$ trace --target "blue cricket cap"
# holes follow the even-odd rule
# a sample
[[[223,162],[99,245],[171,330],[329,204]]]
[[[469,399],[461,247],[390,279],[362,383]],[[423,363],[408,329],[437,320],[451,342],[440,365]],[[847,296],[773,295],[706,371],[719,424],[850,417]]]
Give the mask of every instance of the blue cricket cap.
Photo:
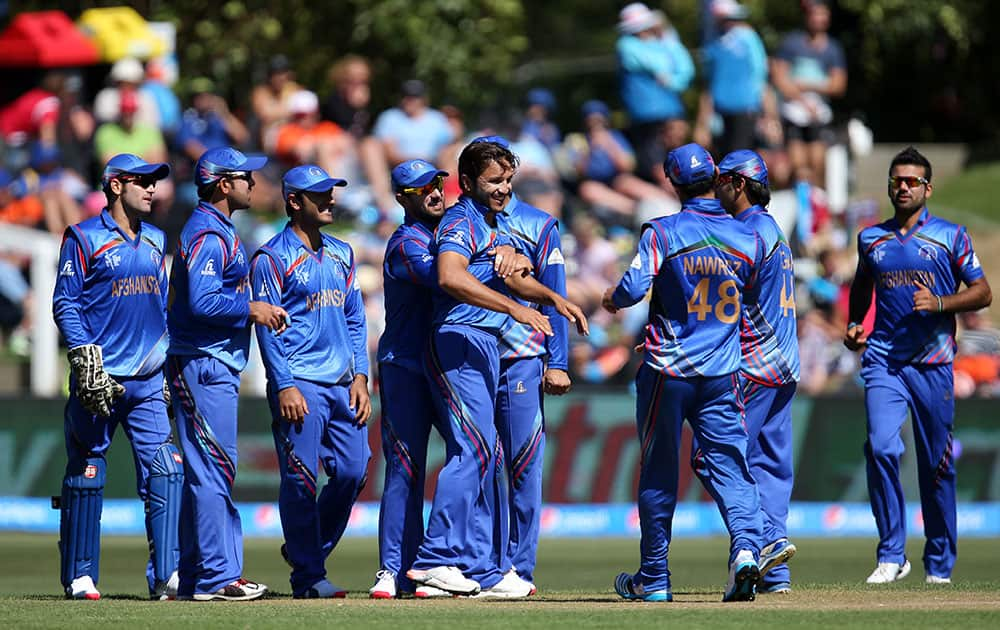
[[[315,165],[308,164],[295,167],[286,172],[282,179],[282,195],[284,199],[291,193],[306,191],[311,192],[327,191],[337,186],[347,186],[346,180],[332,177],[323,169]]]
[[[170,172],[170,167],[164,163],[147,163],[139,157],[133,154],[124,153],[113,156],[107,163],[103,171],[101,179],[103,186],[107,186],[109,181],[122,174],[145,175],[154,175],[158,180],[166,178]]]
[[[445,171],[439,169],[429,162],[421,159],[415,159],[401,163],[392,169],[391,176],[393,187],[397,190],[404,188],[414,188],[424,186],[439,176],[447,177],[449,174]]]
[[[736,173],[746,178],[760,183],[768,187],[768,169],[762,157],[754,151],[745,149],[735,151],[728,154],[721,160],[718,166],[721,173]]]
[[[664,162],[664,171],[674,185],[687,186],[712,178],[715,172],[715,164],[711,156],[706,149],[695,143],[689,143],[671,151]]]
[[[586,101],[582,106],[581,110],[584,118],[594,114],[600,114],[606,118],[610,118],[610,110],[607,104],[602,101],[594,99]]]
[[[473,139],[469,144],[482,143],[486,142],[496,144],[505,149],[510,150],[510,142],[504,137],[500,135],[488,135],[484,136],[480,136]]]
[[[233,147],[221,147],[206,151],[199,159],[195,168],[195,183],[198,188],[214,183],[225,175],[234,172],[255,171],[261,169],[267,162],[267,158],[263,156],[247,156]]]

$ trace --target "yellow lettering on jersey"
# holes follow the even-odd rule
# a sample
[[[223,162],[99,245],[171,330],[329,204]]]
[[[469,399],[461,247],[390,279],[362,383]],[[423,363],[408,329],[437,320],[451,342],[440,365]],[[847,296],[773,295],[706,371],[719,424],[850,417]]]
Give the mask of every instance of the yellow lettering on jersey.
[[[346,297],[346,293],[338,289],[325,289],[314,293],[307,296],[306,305],[308,310],[312,311],[319,308],[330,307],[334,307],[338,308],[343,307]]]
[[[130,276],[116,280],[111,284],[111,297],[116,298],[144,294],[160,294],[160,287],[156,277],[152,275],[142,275],[140,276]]]

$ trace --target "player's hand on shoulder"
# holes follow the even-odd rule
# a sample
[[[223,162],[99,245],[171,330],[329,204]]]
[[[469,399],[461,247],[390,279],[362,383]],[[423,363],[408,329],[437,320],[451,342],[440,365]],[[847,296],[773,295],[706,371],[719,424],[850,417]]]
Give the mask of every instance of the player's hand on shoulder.
[[[580,335],[589,335],[589,327],[586,316],[580,307],[566,299],[559,297],[554,304],[555,309],[571,323],[575,324]]]
[[[350,387],[349,394],[351,407],[355,412],[355,421],[358,426],[364,426],[370,418],[372,410],[368,385],[367,376],[358,373],[354,378]]]
[[[551,336],[553,332],[550,321],[547,317],[537,310],[516,303],[509,314],[515,320],[530,327],[534,330],[542,331],[546,336]]]
[[[305,416],[309,414],[308,404],[298,388],[293,386],[278,391],[278,402],[280,411],[282,418],[291,423],[296,424],[302,424]]]
[[[266,302],[258,301],[252,301],[249,303],[250,309],[250,321],[255,324],[265,326],[279,334],[285,330],[288,326],[288,316],[286,311],[280,307]]]
[[[572,384],[568,373],[564,370],[556,368],[550,368],[545,370],[543,377],[543,388],[545,393],[551,395],[563,395],[570,391]]]
[[[867,343],[867,335],[863,325],[859,324],[853,324],[848,327],[843,340],[845,346],[850,350],[855,351],[863,349]]]

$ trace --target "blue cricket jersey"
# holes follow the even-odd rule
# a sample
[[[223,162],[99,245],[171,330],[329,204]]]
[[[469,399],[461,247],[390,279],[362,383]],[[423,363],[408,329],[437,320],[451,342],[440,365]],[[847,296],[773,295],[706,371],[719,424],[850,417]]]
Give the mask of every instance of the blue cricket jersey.
[[[565,297],[566,293],[565,265],[562,253],[558,221],[545,212],[512,196],[507,213],[498,215],[498,226],[533,263],[535,276],[540,282],[555,292]],[[500,349],[501,359],[542,356],[548,354],[547,368],[568,369],[568,321],[552,307],[544,306],[540,309],[550,320],[554,335],[548,336],[508,317],[506,328],[502,332]],[[517,300],[524,304],[529,304],[522,300]]]
[[[166,311],[167,277],[165,265],[163,232],[150,224],[141,223],[135,239],[127,238],[106,209],[97,216],[70,227],[64,233],[53,300],[54,319],[69,348],[90,344],[101,345],[105,372],[113,376],[124,377],[148,376],[160,370],[165,360],[167,345]]]
[[[509,237],[503,235],[487,223],[485,215],[489,210],[463,194],[458,202],[446,210],[430,248],[431,255],[435,257],[440,253],[452,251],[461,254],[469,259],[468,272],[489,288],[506,295],[510,294],[503,280],[494,273],[494,259],[486,252],[498,245],[514,245]],[[433,323],[435,327],[445,324],[463,324],[480,328],[499,337],[509,317],[505,314],[462,302],[443,291],[437,291],[433,297],[434,314]]]
[[[652,286],[648,323],[646,327],[644,362],[652,368],[673,377],[719,376],[736,372],[741,364],[740,325],[743,303],[756,303],[757,275],[764,258],[764,244],[755,231],[728,215],[716,199],[695,198],[684,202],[680,213],[644,224],[637,254],[613,294],[613,303],[621,309],[641,300]]]
[[[170,340],[168,354],[183,356],[207,356],[215,358],[236,371],[242,371],[246,364],[250,340],[249,306],[250,296],[249,261],[231,220],[207,202],[201,201],[195,209],[182,230],[178,249],[171,270],[167,318]]]
[[[422,374],[423,357],[431,329],[433,311],[432,296],[437,286],[436,267],[429,247],[434,237],[434,229],[417,220],[407,216],[404,223],[393,233],[387,244],[383,265],[383,277],[385,328],[379,342],[377,357],[378,361],[393,364]]]
[[[279,390],[293,386],[295,378],[321,384],[349,384],[356,374],[368,375],[367,330],[363,300],[356,279],[353,251],[347,243],[326,234],[322,234],[322,246],[317,253],[305,244],[289,225],[255,252],[251,265],[251,275],[254,299],[283,307],[289,315],[289,327],[279,335],[262,325],[255,328],[268,379]]]
[[[931,215],[924,207],[917,222],[904,236],[894,218],[861,231],[858,237],[859,273],[865,273],[874,281],[876,300],[876,315],[874,327],[868,337],[868,352],[899,362],[919,364],[945,364],[953,361],[955,353],[955,318],[953,313],[913,312],[913,295],[918,289],[915,282],[920,282],[936,295],[950,295],[957,292],[961,282],[969,283],[985,276],[965,228]]]
[[[748,378],[765,385],[774,387],[798,381],[800,368],[794,295],[794,273],[792,252],[783,233],[772,216],[759,206],[753,206],[734,216],[737,220],[753,228],[763,241],[765,256],[758,274],[758,302],[744,304],[741,339],[743,359],[741,369]]]

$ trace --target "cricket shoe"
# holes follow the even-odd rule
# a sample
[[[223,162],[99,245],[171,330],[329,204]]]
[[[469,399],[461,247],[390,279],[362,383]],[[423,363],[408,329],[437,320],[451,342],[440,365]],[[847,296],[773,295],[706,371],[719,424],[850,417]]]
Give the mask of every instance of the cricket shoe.
[[[479,583],[473,580],[466,578],[458,568],[453,566],[439,566],[424,570],[410,569],[407,573],[407,577],[415,583],[433,587],[459,595],[473,595],[481,591]]]
[[[943,585],[951,584],[952,582],[950,577],[945,577],[927,574],[925,580],[926,584]]]
[[[414,590],[414,597],[420,599],[426,599],[440,597],[456,597],[453,593],[431,586],[421,585]]]
[[[911,565],[909,561],[904,561],[904,564],[887,562],[878,564],[876,568],[867,579],[865,583],[872,584],[882,584],[889,583],[900,580],[908,576],[911,570]]]
[[[534,588],[532,584],[517,576],[516,572],[507,572],[498,583],[489,588],[483,589],[478,593],[470,596],[474,598],[525,598],[529,596]]]
[[[791,593],[792,590],[790,582],[780,582],[764,586],[758,587],[758,593],[787,595]]]
[[[787,538],[781,538],[761,549],[760,554],[759,571],[761,576],[765,575],[772,569],[780,564],[788,562],[797,550],[796,546],[789,542]]]
[[[760,571],[757,563],[749,550],[740,550],[730,565],[729,576],[723,602],[744,601],[754,601],[756,594],[756,585],[760,578]]]
[[[154,585],[154,589],[150,596],[150,600],[157,600],[162,601],[173,600],[177,598],[177,592],[179,581],[178,572],[174,571],[166,581],[157,581]]]
[[[92,579],[88,574],[74,579],[69,587],[65,588],[66,598],[69,599],[99,600],[101,596]]]
[[[212,593],[195,593],[190,597],[195,601],[249,601],[257,599],[261,597],[268,591],[268,586],[247,580],[243,578],[240,578]],[[187,599],[187,597],[180,597],[177,599]]]
[[[371,599],[391,599],[396,597],[397,593],[395,573],[391,571],[382,569],[376,573],[376,582],[369,590],[369,595]]]
[[[347,590],[332,584],[327,579],[321,579],[308,588],[303,592],[299,594],[293,595],[293,599],[310,599],[345,598],[347,594]]]
[[[614,585],[615,591],[618,595],[627,600],[653,602],[672,602],[672,594],[670,590],[666,589],[646,591],[643,585],[635,583],[634,578],[631,574],[623,572],[616,577]]]
[[[516,567],[512,566],[506,575],[513,575],[526,582],[530,586],[530,590],[527,596],[532,596],[537,593],[537,589],[534,583],[531,582],[520,577],[517,573]]]

